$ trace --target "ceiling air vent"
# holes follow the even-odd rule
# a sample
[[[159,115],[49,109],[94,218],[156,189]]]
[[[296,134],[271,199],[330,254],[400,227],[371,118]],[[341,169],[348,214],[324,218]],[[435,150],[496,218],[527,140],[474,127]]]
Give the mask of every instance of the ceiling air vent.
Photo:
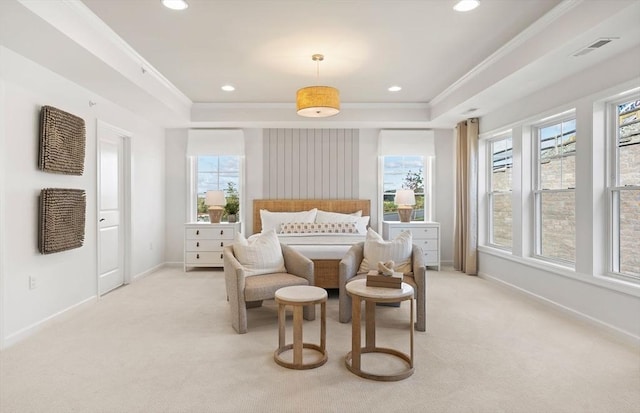
[[[581,56],[589,53],[611,42],[618,38],[614,38],[613,37],[609,38],[602,38],[598,39],[587,46],[583,48],[572,54],[575,57]]]

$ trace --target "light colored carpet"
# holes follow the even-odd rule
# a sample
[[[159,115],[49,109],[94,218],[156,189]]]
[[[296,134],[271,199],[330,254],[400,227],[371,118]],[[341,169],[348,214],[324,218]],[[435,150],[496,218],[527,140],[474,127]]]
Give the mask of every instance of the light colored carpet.
[[[640,349],[526,297],[476,277],[470,277],[451,271],[429,272],[427,332],[415,335],[415,375],[398,382],[376,382],[357,377],[344,367],[344,355],[350,350],[351,324],[339,324],[337,297],[329,298],[327,322],[328,363],[316,369],[303,371],[290,370],[276,365],[272,356],[277,344],[277,316],[274,301],[249,311],[249,333],[240,336],[231,329],[222,271],[192,271],[185,274],[180,269],[166,268],[112,293],[0,354],[0,412],[417,412],[617,412],[640,412]],[[378,307],[378,344],[408,349],[408,301],[401,308]],[[318,335],[318,320],[304,324],[305,339],[312,340]]]

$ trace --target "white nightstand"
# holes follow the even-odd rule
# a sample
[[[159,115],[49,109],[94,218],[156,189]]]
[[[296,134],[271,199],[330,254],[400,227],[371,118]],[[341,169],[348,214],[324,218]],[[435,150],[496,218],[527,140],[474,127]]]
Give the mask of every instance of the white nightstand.
[[[421,247],[423,251],[426,266],[437,267],[438,272],[440,269],[440,224],[436,222],[430,222],[414,221],[410,222],[388,221],[383,221],[383,239],[389,240],[394,238],[403,231],[407,230],[411,231],[413,243]]]
[[[225,246],[232,244],[235,237],[235,234],[239,232],[241,227],[239,222],[235,223],[220,223],[216,224],[204,223],[189,223],[185,224],[184,256],[184,271],[187,271],[188,267],[223,267],[223,256],[222,251]]]

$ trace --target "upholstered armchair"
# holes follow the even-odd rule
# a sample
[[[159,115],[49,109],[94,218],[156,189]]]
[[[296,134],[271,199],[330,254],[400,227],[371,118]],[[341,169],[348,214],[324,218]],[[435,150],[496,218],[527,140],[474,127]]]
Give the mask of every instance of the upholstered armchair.
[[[240,263],[234,254],[233,246],[228,246],[223,249],[223,260],[227,298],[230,304],[232,327],[240,334],[247,333],[247,308],[261,307],[263,300],[274,299],[276,290],[282,287],[298,285],[314,285],[313,262],[290,247],[281,244],[286,272],[280,272],[247,276],[248,271]],[[315,306],[306,306],[303,310],[304,320],[315,320]]]
[[[342,324],[351,321],[352,303],[352,299],[347,293],[346,288],[346,284],[354,280],[366,278],[366,274],[357,274],[364,257],[364,242],[360,242],[352,246],[348,251],[339,264],[339,320]],[[426,279],[426,270],[423,253],[419,246],[412,244],[411,260],[412,262],[412,274],[404,274],[403,281],[411,285],[414,289],[414,297],[416,300],[416,318],[415,329],[419,331],[426,331],[426,294],[427,290]]]

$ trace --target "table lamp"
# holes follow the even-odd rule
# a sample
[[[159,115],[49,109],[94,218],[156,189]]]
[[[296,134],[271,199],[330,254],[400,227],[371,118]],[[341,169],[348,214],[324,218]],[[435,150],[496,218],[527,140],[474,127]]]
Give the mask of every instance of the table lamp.
[[[220,223],[223,212],[223,207],[226,203],[225,195],[224,191],[218,190],[211,190],[206,192],[205,199],[205,204],[209,207],[208,211],[211,223]]]
[[[398,207],[397,210],[399,216],[400,222],[410,222],[412,215],[413,207],[416,203],[414,191],[410,189],[402,189],[396,191],[394,202]]]

